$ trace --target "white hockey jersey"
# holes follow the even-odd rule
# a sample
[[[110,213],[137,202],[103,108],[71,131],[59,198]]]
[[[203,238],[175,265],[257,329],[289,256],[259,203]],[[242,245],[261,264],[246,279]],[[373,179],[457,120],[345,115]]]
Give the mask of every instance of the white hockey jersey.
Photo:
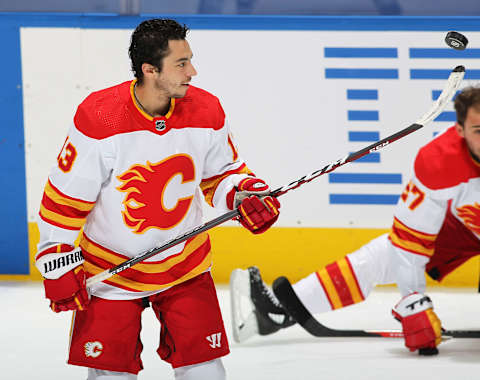
[[[449,272],[472,256],[480,253],[480,164],[473,159],[463,138],[451,127],[422,148],[415,159],[413,176],[401,196],[395,211],[393,226],[389,238],[399,255],[398,260],[394,265],[398,273],[397,282],[404,295],[412,291],[424,291],[425,283],[424,277],[425,265],[432,277],[441,279]]]
[[[212,206],[227,212],[226,196],[240,180],[251,173],[239,156],[232,140],[222,107],[216,97],[201,89],[190,86],[185,97],[171,100],[170,111],[163,117],[152,118],[140,109],[134,98],[134,80],[92,94],[78,107],[72,127],[46,184],[38,219],[40,233],[37,260],[48,252],[60,252],[74,242],[83,225],[83,233],[80,244],[85,259],[84,266],[87,276],[92,276],[159,245],[201,224],[203,197]],[[212,262],[208,233],[203,233],[189,240],[152,257],[94,286],[91,291],[94,295],[109,299],[125,299],[142,297],[159,292],[209,270]]]

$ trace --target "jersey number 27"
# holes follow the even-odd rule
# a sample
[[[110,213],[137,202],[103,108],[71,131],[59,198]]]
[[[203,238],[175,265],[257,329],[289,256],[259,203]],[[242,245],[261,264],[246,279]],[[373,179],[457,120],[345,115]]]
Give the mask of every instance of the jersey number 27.
[[[401,199],[405,202],[410,201],[410,203],[408,206],[409,209],[414,210],[422,203],[425,197],[425,193],[422,191],[414,184],[410,181],[401,195]]]

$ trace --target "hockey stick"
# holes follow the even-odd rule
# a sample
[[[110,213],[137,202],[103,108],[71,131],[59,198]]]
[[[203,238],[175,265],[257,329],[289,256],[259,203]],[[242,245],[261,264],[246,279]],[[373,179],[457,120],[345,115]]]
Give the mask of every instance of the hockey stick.
[[[404,337],[403,331],[397,330],[371,330],[349,329],[333,329],[326,326],[319,322],[308,310],[299,299],[294,290],[291,284],[286,277],[281,277],[274,281],[273,288],[275,295],[283,305],[289,305],[288,312],[294,319],[299,324],[309,333],[316,337],[375,337],[398,338]],[[480,330],[448,330],[442,329],[442,336],[444,339],[455,338],[480,338]]]
[[[308,332],[316,337],[371,337],[402,338],[404,335],[401,330],[357,330],[353,329],[349,330],[339,329],[332,329],[322,324],[315,319],[309,320],[309,328]],[[442,330],[442,337],[455,338],[480,338],[480,330]]]
[[[273,292],[282,305],[289,305],[286,310],[295,321],[304,328],[307,332],[316,337],[375,337],[398,338],[404,337],[403,331],[397,330],[371,330],[349,329],[336,329],[330,328],[324,325],[317,320],[304,305],[297,296],[289,280],[285,277],[278,277],[273,284]],[[442,328],[442,336],[444,339],[455,338],[480,338],[480,330],[446,330]]]
[[[270,195],[277,197],[282,195],[322,175],[333,171],[345,164],[356,160],[372,152],[377,151],[393,142],[402,138],[416,131],[435,119],[441,113],[453,96],[462,81],[465,71],[464,66],[458,66],[451,71],[444,89],[427,113],[414,123],[406,128],[343,158],[328,165],[284,186],[272,191]],[[128,260],[116,266],[97,274],[87,279],[87,287],[107,279],[120,272],[127,269],[140,262],[166,250],[191,238],[201,233],[239,216],[239,211],[235,209],[201,225],[175,238],[168,241],[160,247],[155,247]]]

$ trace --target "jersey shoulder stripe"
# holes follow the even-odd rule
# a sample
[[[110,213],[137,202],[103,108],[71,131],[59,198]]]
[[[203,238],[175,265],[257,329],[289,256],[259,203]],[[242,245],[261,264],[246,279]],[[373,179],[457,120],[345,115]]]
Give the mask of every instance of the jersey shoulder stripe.
[[[116,134],[134,131],[142,128],[136,128],[135,124],[131,122],[131,117],[128,106],[130,95],[129,91],[131,80],[121,84],[92,93],[78,106],[74,119],[75,126],[80,132],[89,137],[95,139],[103,139]]]
[[[189,128],[204,128],[218,130],[222,128],[225,124],[225,114],[218,98],[209,92],[194,86],[190,86],[185,96],[182,98],[175,99],[175,107],[167,123],[172,128],[178,129]]]
[[[172,99],[170,110],[166,116],[153,118],[142,111],[137,107],[133,97],[133,86],[136,81],[128,81],[118,85],[92,93],[80,104],[74,118],[74,124],[79,131],[88,137],[100,140],[119,134],[140,131],[148,131],[158,134],[166,133],[157,131],[156,122],[164,119],[168,130],[173,129],[196,128],[221,129],[225,123],[225,115],[218,98],[206,91],[190,85],[184,98]]]

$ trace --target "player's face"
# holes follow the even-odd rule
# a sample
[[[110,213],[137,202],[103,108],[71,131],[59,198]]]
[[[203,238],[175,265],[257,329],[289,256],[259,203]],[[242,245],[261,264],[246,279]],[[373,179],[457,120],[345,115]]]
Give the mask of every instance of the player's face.
[[[474,156],[476,160],[480,162],[480,107],[470,107],[467,112],[467,113],[463,128],[457,124],[457,129],[460,135],[465,138],[467,145]]]
[[[188,43],[186,40],[170,40],[168,44],[170,53],[164,57],[163,62],[162,71],[156,75],[155,83],[155,87],[166,95],[171,98],[181,98],[185,95],[192,77],[196,75],[197,73],[191,62],[192,56],[192,52]]]

